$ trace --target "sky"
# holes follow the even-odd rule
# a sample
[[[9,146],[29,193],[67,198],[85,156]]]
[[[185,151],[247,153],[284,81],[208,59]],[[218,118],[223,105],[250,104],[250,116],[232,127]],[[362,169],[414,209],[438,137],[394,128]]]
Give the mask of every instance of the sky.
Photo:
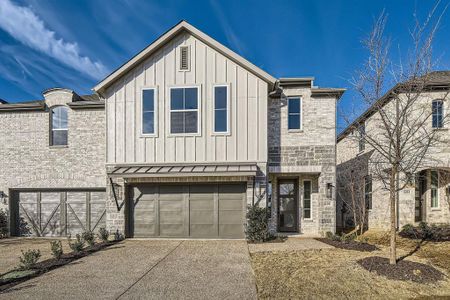
[[[12,102],[42,99],[42,91],[52,87],[64,87],[72,89],[79,94],[91,93],[91,88],[106,75],[121,65],[181,20],[185,20],[275,77],[315,77],[315,86],[348,88],[338,105],[338,131],[345,127],[344,114],[353,114],[358,98],[350,83],[351,79],[369,55],[360,42],[370,31],[375,18],[384,10],[388,16],[386,31],[398,53],[406,52],[410,44],[409,30],[413,25],[415,13],[423,20],[435,2],[430,0],[382,0],[372,1],[350,0],[280,0],[276,1],[264,0],[228,0],[224,1],[170,0],[157,1],[129,0],[0,0],[0,98]],[[434,45],[434,52],[438,59],[437,70],[450,69],[450,54],[448,50],[450,39],[450,10],[443,17]],[[440,10],[449,4],[450,0],[440,2]]]

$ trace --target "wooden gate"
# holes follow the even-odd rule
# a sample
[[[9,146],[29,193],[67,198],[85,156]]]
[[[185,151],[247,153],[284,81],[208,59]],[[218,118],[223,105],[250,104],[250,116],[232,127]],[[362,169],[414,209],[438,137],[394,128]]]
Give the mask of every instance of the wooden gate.
[[[106,197],[104,188],[94,190],[30,190],[14,191],[11,203],[11,234],[17,236],[60,236],[73,235],[86,231],[95,231],[105,226],[106,212]]]

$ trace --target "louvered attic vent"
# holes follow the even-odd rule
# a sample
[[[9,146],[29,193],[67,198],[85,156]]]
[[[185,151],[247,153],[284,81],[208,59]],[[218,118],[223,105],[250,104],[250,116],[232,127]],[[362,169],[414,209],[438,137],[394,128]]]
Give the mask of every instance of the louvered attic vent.
[[[184,47],[180,47],[180,70],[183,71],[189,70],[189,47],[187,46],[182,46]]]

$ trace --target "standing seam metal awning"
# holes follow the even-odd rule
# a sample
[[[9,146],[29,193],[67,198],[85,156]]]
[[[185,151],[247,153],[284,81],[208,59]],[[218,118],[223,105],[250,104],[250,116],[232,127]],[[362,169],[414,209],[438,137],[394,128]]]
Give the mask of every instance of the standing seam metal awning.
[[[214,165],[208,164],[200,165],[165,165],[143,166],[121,166],[115,167],[110,171],[108,172],[108,176],[113,177],[121,177],[125,178],[140,177],[175,177],[198,176],[255,176],[258,168],[256,164],[220,164]]]

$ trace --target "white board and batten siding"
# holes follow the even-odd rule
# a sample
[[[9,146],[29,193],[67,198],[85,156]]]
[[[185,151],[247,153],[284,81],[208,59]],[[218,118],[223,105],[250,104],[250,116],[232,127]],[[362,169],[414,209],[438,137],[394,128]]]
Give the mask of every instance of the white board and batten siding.
[[[155,163],[236,162],[259,162],[263,163],[267,161],[267,111],[268,83],[188,33],[181,33],[129,72],[106,90],[107,136],[107,164]],[[198,86],[200,95],[200,135],[169,136],[169,88],[175,86]],[[229,84],[230,102],[229,135],[214,135],[213,130],[213,88],[215,84]],[[146,87],[156,88],[157,112],[155,136],[141,136],[141,89]],[[179,46],[190,46],[190,71],[179,71]]]

